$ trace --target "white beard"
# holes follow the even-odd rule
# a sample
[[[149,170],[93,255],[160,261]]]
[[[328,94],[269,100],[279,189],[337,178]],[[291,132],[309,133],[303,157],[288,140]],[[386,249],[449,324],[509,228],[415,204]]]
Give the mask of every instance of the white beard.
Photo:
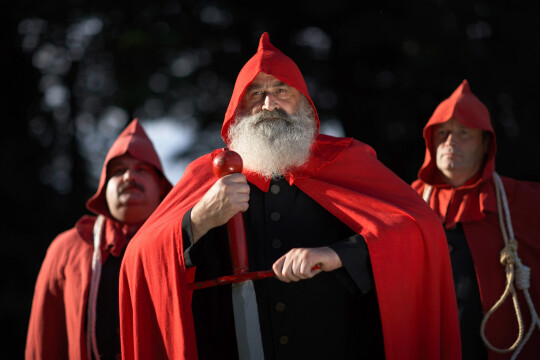
[[[255,172],[268,179],[277,179],[292,169],[301,166],[309,159],[310,149],[316,135],[317,128],[311,105],[307,99],[303,98],[296,114],[288,115],[282,110],[267,111],[263,110],[254,115],[239,116],[229,130],[228,136],[230,140],[229,147],[240,154],[245,168]]]

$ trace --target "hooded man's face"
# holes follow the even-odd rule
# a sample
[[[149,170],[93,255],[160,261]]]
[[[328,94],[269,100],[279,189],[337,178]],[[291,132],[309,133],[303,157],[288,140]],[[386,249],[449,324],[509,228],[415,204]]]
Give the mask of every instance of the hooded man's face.
[[[112,159],[109,163],[107,169],[108,180],[106,187],[106,198],[108,207],[111,214],[118,221],[133,225],[140,225],[149,217],[159,204],[164,194],[164,181],[158,174],[153,166],[127,155],[125,155]]]
[[[261,72],[256,77],[248,87],[244,94],[240,105],[242,113],[246,115],[253,115],[263,111],[271,111],[279,109],[290,115],[295,114],[297,111],[303,96],[298,90],[284,83],[272,76]]]
[[[310,102],[296,89],[267,74],[259,73],[252,83],[248,86],[241,101],[239,115],[229,130],[230,147],[242,156],[244,165],[247,169],[254,171],[267,178],[277,178],[293,168],[303,165],[309,159],[310,149],[317,131],[317,127]]]
[[[434,127],[433,132],[433,144],[436,151],[436,163],[437,167],[445,177],[448,183],[454,186],[460,186],[477,173],[482,168],[485,155],[488,151],[489,140],[483,138],[483,130],[467,127],[458,122],[456,119],[452,118],[446,122]]]

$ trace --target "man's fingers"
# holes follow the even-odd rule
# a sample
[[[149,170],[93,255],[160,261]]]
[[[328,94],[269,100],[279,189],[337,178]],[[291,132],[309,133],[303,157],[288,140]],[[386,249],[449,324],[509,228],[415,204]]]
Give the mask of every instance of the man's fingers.
[[[286,254],[275,262],[272,267],[275,274],[278,279],[285,282],[297,281],[300,279],[293,273],[292,267],[291,258]]]
[[[218,185],[221,196],[221,201],[225,210],[233,215],[239,212],[245,212],[249,207],[249,197],[250,189],[248,184],[244,175],[238,173],[228,175],[220,179],[221,184]]]
[[[321,272],[321,266],[320,264],[316,264],[312,266],[308,263],[304,262],[301,267],[300,272],[302,274],[307,278],[310,278],[317,274]]]
[[[316,274],[312,271],[310,266],[306,262],[305,260],[297,250],[298,249],[294,249],[290,251],[290,252],[283,256],[274,263],[272,268],[278,279],[285,282],[289,282],[293,281],[296,282],[300,280],[310,278]]]
[[[231,174],[223,177],[218,180],[218,182],[220,182],[227,186],[239,185],[238,189],[241,189],[238,191],[241,191],[249,193],[249,186],[246,179],[245,175],[240,173],[234,173],[236,174]]]
[[[242,173],[228,175],[217,180],[194,207],[191,214],[192,226],[197,234],[196,239],[204,234],[211,229],[224,224],[231,218],[239,212],[245,212],[249,207],[249,195],[250,189],[245,177]]]
[[[285,282],[290,282],[283,276],[282,269],[283,271],[284,256],[275,261],[272,267],[272,269],[278,279]]]
[[[291,250],[274,263],[273,269],[279,279],[286,282],[295,281],[311,278],[322,271],[332,271],[342,266],[339,256],[331,249],[327,247],[319,248],[297,248]]]

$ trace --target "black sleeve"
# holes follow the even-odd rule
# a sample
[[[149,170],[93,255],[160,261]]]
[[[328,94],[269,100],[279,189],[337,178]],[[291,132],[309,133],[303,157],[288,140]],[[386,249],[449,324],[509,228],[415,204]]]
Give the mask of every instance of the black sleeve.
[[[184,258],[186,267],[191,267],[198,263],[195,261],[200,257],[202,250],[202,243],[203,242],[199,241],[195,243],[192,231],[191,220],[191,214],[192,208],[185,213],[185,214],[182,220],[182,234],[183,242]]]
[[[186,267],[200,266],[204,263],[208,263],[208,259],[212,259],[210,262],[219,268],[220,274],[227,270],[230,274],[231,268],[229,256],[220,256],[223,254],[229,254],[228,242],[222,240],[227,239],[227,230],[226,226],[219,226],[210,230],[195,243],[192,230],[191,215],[192,208],[187,211],[182,220],[182,230],[184,257]],[[199,268],[197,272],[201,272]]]
[[[341,241],[328,245],[332,249],[337,253],[340,258],[344,268],[347,271],[339,271],[335,273],[338,278],[353,294],[356,293],[366,294],[373,289],[373,278],[369,254],[364,238],[360,234],[356,234]]]

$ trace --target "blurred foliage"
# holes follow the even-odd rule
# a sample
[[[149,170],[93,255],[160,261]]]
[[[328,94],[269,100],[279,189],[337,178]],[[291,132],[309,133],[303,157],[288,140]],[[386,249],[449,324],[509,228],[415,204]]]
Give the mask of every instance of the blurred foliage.
[[[349,0],[327,2],[301,1],[260,5],[244,1],[164,1],[119,3],[111,1],[86,2],[81,0],[36,2],[21,0],[0,15],[6,41],[3,109],[7,116],[2,134],[2,196],[7,214],[2,217],[3,239],[7,255],[1,265],[8,276],[2,284],[2,321],[12,353],[4,353],[9,358],[21,358],[34,282],[47,247],[55,235],[71,226],[86,211],[84,205],[95,190],[97,175],[109,146],[126,123],[134,117],[149,121],[166,118],[193,130],[192,140],[175,154],[178,160],[188,161],[222,144],[218,133],[236,77],[243,64],[255,53],[261,32],[268,31],[272,42],[300,65],[323,124],[338,124],[346,134],[374,146],[381,161],[408,182],[413,181],[425,155],[421,130],[440,101],[449,96],[465,77],[469,80],[473,91],[489,108],[499,147],[497,167],[500,174],[540,182],[538,159],[540,151],[538,47],[539,23],[539,3],[532,1],[453,1],[437,0],[421,2],[382,1],[365,4]]]

